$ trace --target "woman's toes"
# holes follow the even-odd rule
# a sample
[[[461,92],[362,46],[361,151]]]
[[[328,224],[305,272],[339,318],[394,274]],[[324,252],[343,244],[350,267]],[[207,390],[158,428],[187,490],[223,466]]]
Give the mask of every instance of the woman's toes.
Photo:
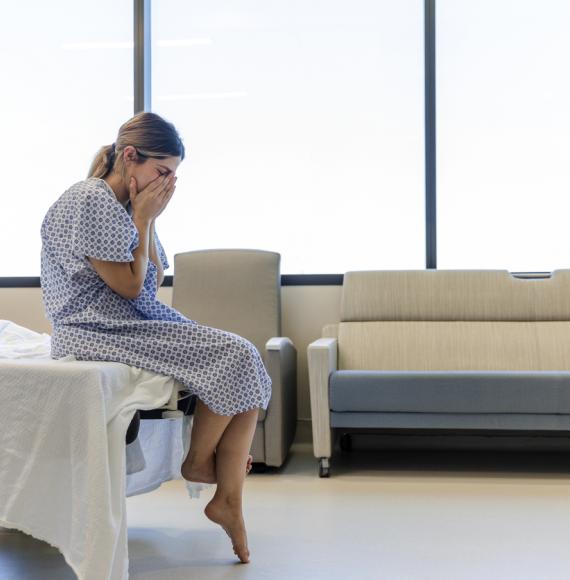
[[[238,558],[239,558],[242,563],[249,563],[249,558],[250,554],[248,548],[244,546],[238,547],[239,546],[234,546],[234,552]]]

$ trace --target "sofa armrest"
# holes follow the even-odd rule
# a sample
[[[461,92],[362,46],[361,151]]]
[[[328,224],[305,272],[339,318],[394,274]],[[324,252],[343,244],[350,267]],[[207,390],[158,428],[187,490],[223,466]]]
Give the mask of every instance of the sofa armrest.
[[[329,378],[331,373],[337,369],[337,362],[338,342],[336,338],[321,338],[309,344],[307,349],[309,373],[310,396],[314,455],[318,458],[330,457],[332,448],[331,441],[329,391]]]
[[[267,409],[264,421],[265,449],[265,461],[266,465],[279,467],[285,461],[290,447],[295,437],[297,422],[297,352],[291,340],[286,337],[273,337],[266,342],[265,362],[268,373],[272,380],[272,394],[270,403]]]

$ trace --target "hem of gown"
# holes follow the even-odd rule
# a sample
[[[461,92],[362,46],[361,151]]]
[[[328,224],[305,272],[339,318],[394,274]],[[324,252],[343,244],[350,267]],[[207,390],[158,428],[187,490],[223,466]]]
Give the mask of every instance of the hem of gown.
[[[206,405],[211,412],[217,415],[230,417],[256,409],[262,409],[266,411],[269,405],[270,399],[260,405],[248,405],[231,412],[222,412],[216,408],[198,394],[175,377],[170,377],[184,385],[185,389],[180,391],[190,396],[196,396],[200,401]],[[121,361],[111,361],[103,359],[93,358],[94,359],[79,358],[74,354],[63,355],[60,353],[51,353],[51,358],[55,360],[59,360],[72,357],[76,360],[91,360],[97,362],[123,362]],[[152,372],[157,372],[150,369],[146,369]],[[129,363],[121,363],[125,365]],[[140,369],[144,367],[136,367]]]
[[[256,409],[260,409],[267,410],[271,397],[271,389],[268,396],[261,404],[252,404],[251,401],[244,405],[228,412],[224,412],[215,405],[209,404],[208,398],[202,398],[192,387],[193,383],[189,384],[180,376],[168,373],[161,373],[149,365],[140,366],[124,360],[111,359],[104,357],[92,356],[88,356],[78,353],[65,353],[66,348],[62,350],[58,349],[52,340],[50,345],[51,349],[51,358],[58,359],[66,358],[71,356],[78,360],[86,360],[106,362],[116,362],[139,368],[160,374],[164,374],[179,382],[184,387],[184,391],[199,398],[208,408],[213,413],[222,416],[226,416],[230,417]],[[264,389],[268,386],[270,390],[272,384],[270,380],[268,385],[264,384],[260,379],[260,384],[262,384]]]
[[[269,405],[269,400],[263,404],[250,406],[252,405],[245,406],[242,408],[240,408],[234,412],[228,413],[220,412],[216,410],[206,401],[199,396],[200,395],[194,394],[203,404],[207,406],[210,411],[215,414],[222,416],[234,416],[238,414],[244,413],[256,409],[262,409],[266,411]]]

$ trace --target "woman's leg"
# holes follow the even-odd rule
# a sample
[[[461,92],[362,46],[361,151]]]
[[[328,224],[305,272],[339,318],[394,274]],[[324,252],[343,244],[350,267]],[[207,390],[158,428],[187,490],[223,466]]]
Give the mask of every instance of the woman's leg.
[[[205,508],[205,514],[209,519],[222,526],[231,539],[236,553],[242,562],[249,562],[249,554],[245,526],[242,513],[242,492],[249,452],[255,431],[259,412],[258,408],[232,416],[215,415],[203,402],[198,399],[194,415],[190,446],[187,458],[182,466],[182,474],[185,479],[192,481],[217,482],[215,495]]]
[[[216,466],[217,486],[214,496],[204,510],[207,517],[222,526],[232,540],[234,551],[242,562],[249,562],[249,553],[245,525],[242,512],[242,496],[246,463],[257,423],[259,408],[235,415],[225,430],[217,446],[215,457]]]
[[[216,483],[216,471],[215,450],[223,433],[234,417],[221,415],[212,412],[201,400],[197,398],[197,403],[194,411],[192,429],[188,454],[181,468],[181,474],[187,480],[197,482]],[[248,454],[247,459],[246,473],[250,472],[252,459]]]
[[[181,469],[182,476],[189,481],[216,483],[215,455],[214,451],[224,431],[234,417],[214,413],[198,398],[194,412],[189,451]]]

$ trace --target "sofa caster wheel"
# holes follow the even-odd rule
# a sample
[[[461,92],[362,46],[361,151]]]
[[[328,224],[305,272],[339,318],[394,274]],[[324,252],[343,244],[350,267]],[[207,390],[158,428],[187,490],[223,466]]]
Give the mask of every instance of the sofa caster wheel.
[[[327,458],[322,458],[320,459],[319,460],[319,477],[322,478],[329,478],[330,476],[330,470],[329,459]]]
[[[351,434],[347,433],[343,433],[340,438],[340,447],[342,451],[348,452],[352,450],[352,439]]]

